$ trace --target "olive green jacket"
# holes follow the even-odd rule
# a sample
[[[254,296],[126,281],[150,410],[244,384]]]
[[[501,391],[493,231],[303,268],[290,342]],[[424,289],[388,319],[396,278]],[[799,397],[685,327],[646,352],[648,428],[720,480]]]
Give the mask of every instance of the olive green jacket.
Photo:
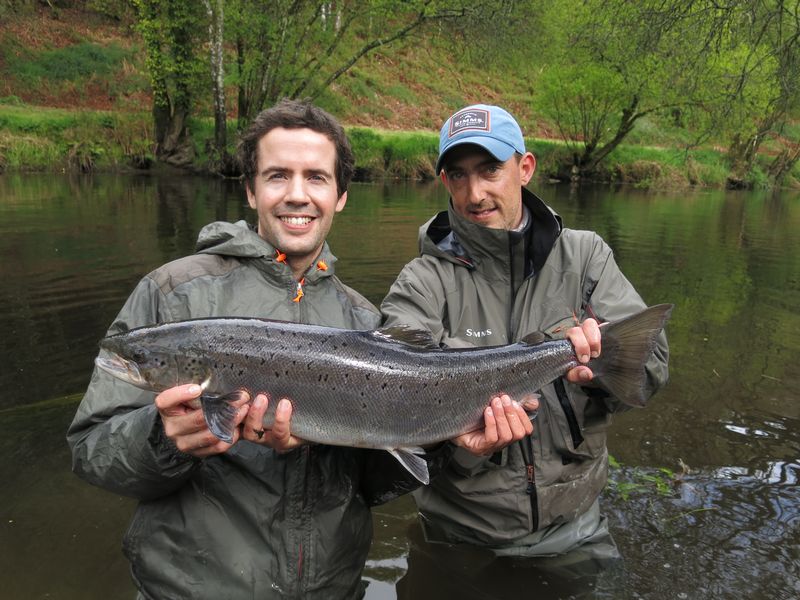
[[[180,453],[166,436],[153,402],[154,395],[117,380],[96,369],[68,433],[75,473],[90,483],[140,501],[123,545],[140,595],[151,599],[330,598],[358,598],[364,593],[360,578],[370,544],[372,529],[369,506],[386,501],[419,486],[387,452],[318,445],[308,446],[280,455],[263,446],[241,440],[226,453],[202,460]],[[276,260],[277,251],[241,222],[210,224],[200,234],[197,254],[167,264],[142,278],[108,331],[112,334],[151,324],[197,317],[234,316],[260,317],[355,329],[374,328],[378,322],[377,309],[334,276],[335,258],[325,245],[320,260],[306,273],[302,299],[296,303],[297,285],[287,264]]]
[[[574,324],[573,311],[581,320],[594,314],[602,321],[616,320],[642,309],[646,305],[619,269],[609,247],[596,233],[562,228],[561,219],[533,194],[523,188],[523,201],[531,220],[528,228],[521,234],[475,225],[456,215],[452,208],[437,215],[420,229],[421,256],[405,266],[382,304],[385,326],[404,324],[431,332],[435,340],[449,348],[511,344],[538,330],[556,338]],[[606,432],[614,412],[625,408],[603,390],[583,388],[560,379],[541,389],[540,407],[533,434],[492,457],[478,458],[459,448],[441,476],[414,494],[428,540],[483,545],[497,549],[530,546],[530,552],[516,550],[514,554],[537,554],[536,545],[558,528],[563,535],[565,524],[575,523],[565,547],[571,546],[587,527],[579,518],[593,505],[607,481]],[[662,334],[656,350],[646,365],[650,394],[668,380],[666,337]]]

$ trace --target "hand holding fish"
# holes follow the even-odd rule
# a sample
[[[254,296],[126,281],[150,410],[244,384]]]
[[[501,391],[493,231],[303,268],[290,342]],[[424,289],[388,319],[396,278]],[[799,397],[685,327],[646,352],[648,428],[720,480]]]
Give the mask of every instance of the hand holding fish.
[[[569,370],[566,375],[566,379],[572,383],[583,384],[588,383],[593,377],[593,372],[588,366],[584,366],[591,359],[599,357],[601,349],[601,335],[599,323],[594,318],[588,318],[579,325],[571,328],[566,332],[566,336],[571,342],[578,360],[582,364]]]
[[[200,385],[191,384],[173,387],[163,391],[155,398],[155,403],[161,418],[165,433],[180,451],[198,458],[202,458],[226,452],[237,440],[239,436],[237,427],[231,443],[223,442],[209,430],[197,399],[203,393]],[[237,408],[235,421],[238,426],[248,412],[249,395],[243,391],[238,399],[231,405]]]
[[[506,393],[493,398],[490,405],[484,412],[484,429],[466,433],[451,440],[454,444],[477,456],[487,456],[499,451],[514,442],[519,440],[533,432],[533,425],[524,408],[518,403],[513,401]],[[533,399],[525,403],[528,410],[535,410],[538,406],[538,401]]]
[[[242,428],[244,439],[259,444],[269,446],[279,453],[285,453],[307,443],[305,440],[291,435],[291,427],[292,405],[288,399],[281,399],[276,408],[274,424],[270,429],[264,429],[263,424],[264,415],[268,407],[268,397],[263,394],[258,394],[249,410]]]

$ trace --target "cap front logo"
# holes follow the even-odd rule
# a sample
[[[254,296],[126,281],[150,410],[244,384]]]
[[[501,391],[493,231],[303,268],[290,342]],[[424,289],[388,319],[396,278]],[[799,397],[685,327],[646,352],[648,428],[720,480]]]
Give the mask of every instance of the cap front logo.
[[[478,109],[467,109],[456,114],[451,118],[450,123],[448,137],[453,137],[464,131],[476,130],[489,132],[491,130],[490,123],[490,116],[488,110]]]

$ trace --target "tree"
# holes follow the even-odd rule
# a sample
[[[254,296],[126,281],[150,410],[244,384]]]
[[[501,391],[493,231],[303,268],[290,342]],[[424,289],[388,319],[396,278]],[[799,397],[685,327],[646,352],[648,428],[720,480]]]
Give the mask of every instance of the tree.
[[[153,111],[156,145],[156,155],[160,160],[178,166],[190,165],[195,153],[187,129],[187,120],[190,116],[195,92],[198,85],[201,64],[196,51],[200,26],[205,20],[199,4],[190,0],[133,0],[138,16],[137,27],[142,36],[146,50],[146,64],[151,83],[153,98]]]
[[[638,121],[648,115],[679,111],[701,103],[705,92],[705,69],[715,50],[710,44],[708,30],[712,25],[707,10],[692,0],[630,2],[626,0],[588,0],[582,3],[560,3],[552,5],[543,17],[548,21],[549,56],[539,80],[537,97],[542,112],[553,120],[570,150],[573,173],[578,176],[592,173],[598,166],[633,130]]]
[[[240,128],[249,121],[265,106],[283,97],[315,99],[362,58],[378,48],[406,38],[427,23],[463,17],[487,3],[456,0],[410,0],[401,3],[384,0],[326,2],[311,0],[230,0],[229,29],[235,41],[238,88],[238,115]]]
[[[227,151],[227,113],[225,97],[224,74],[224,0],[207,0],[203,0],[208,19],[210,62],[212,85],[215,133],[214,138],[214,157],[211,162],[216,164],[211,169],[225,173],[232,171],[231,158]]]

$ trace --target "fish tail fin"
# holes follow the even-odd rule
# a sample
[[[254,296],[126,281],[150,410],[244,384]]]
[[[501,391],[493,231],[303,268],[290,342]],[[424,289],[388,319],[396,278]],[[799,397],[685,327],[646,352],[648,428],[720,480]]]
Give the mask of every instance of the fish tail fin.
[[[238,407],[232,404],[241,399],[241,389],[224,395],[203,394],[200,398],[202,408],[205,421],[211,433],[224,442],[229,444],[233,442],[233,436],[236,425],[236,419],[238,412]]]
[[[425,453],[424,449],[417,447],[390,449],[388,450],[401,464],[405,468],[417,479],[426,486],[430,480],[427,462],[420,456]]]
[[[670,304],[660,304],[648,308],[636,314],[616,322],[612,322],[602,327],[601,354],[598,358],[590,361],[589,365],[600,383],[614,396],[624,403],[633,406],[643,406],[646,402],[645,393],[647,378],[644,366],[656,346],[657,338],[669,318],[674,305]]]

